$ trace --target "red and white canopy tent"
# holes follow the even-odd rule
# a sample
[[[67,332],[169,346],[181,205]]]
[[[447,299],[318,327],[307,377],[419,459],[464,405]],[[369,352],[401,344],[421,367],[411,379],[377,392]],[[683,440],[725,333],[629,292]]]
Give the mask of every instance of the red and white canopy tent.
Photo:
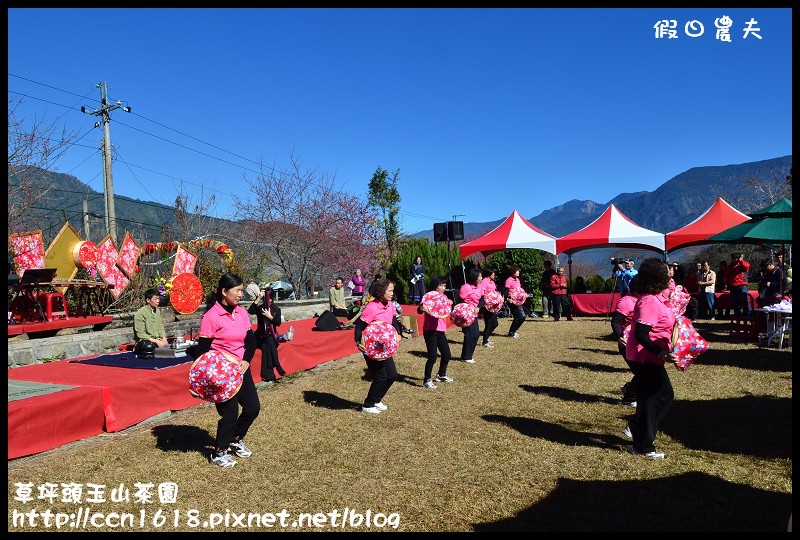
[[[713,205],[697,218],[687,225],[665,235],[666,252],[670,252],[681,248],[698,245],[716,243],[708,240],[712,236],[744,222],[751,218],[733,207],[719,196]]]
[[[482,253],[486,255],[498,251],[509,249],[527,248],[545,251],[556,255],[556,238],[541,230],[533,225],[514,210],[509,217],[493,230],[482,236],[460,245],[460,251],[462,260],[475,253]]]
[[[612,204],[593,222],[581,229],[557,239],[556,245],[558,253],[564,253],[568,254],[569,274],[569,279],[572,280],[572,254],[586,249],[596,248],[625,247],[650,250],[665,253],[665,235],[642,227],[623,214]]]

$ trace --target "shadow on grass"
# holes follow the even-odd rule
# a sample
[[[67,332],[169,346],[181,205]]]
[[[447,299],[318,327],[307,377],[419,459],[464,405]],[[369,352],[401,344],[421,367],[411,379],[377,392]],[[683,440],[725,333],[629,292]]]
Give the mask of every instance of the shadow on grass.
[[[791,435],[792,431],[792,403],[790,398],[776,398],[765,396],[742,396],[744,397],[701,401],[684,401],[676,399],[660,427],[662,431],[688,448],[719,453],[748,455],[763,458],[791,459],[792,453]]]
[[[610,481],[584,481],[560,478],[554,490],[540,502],[523,510],[513,517],[498,521],[472,524],[476,532],[510,531],[596,532],[603,531],[633,532],[637,531],[754,532],[785,532],[792,507],[792,495],[767,491],[728,481],[699,472],[689,472],[675,476],[642,480]],[[621,456],[620,459],[641,459],[633,456]],[[654,470],[659,464],[653,463]]]
[[[739,454],[768,459],[790,459],[792,455],[792,404],[790,398],[775,398],[764,396],[745,396],[738,398],[696,401],[675,400],[658,430],[690,449],[726,454]],[[564,444],[580,444],[580,440],[585,434],[570,435],[562,433],[563,427],[549,424],[533,419],[518,418],[503,422],[525,435],[551,440]],[[617,399],[584,394],[557,387],[537,387],[520,384],[520,388],[528,392],[547,395],[561,400],[582,403],[597,403],[618,404]],[[484,417],[492,421],[503,421],[501,417]]]
[[[343,410],[360,409],[362,403],[358,403],[344,399],[330,393],[313,391],[303,391],[303,398],[306,403],[319,407],[335,410]]]
[[[615,355],[621,358],[622,357],[618,350],[599,349],[591,348],[572,347],[568,347],[569,350],[584,351],[595,354]]]
[[[501,415],[482,415],[483,420],[491,422],[504,424],[516,430],[521,434],[529,437],[545,439],[549,441],[568,446],[577,446],[607,448],[629,442],[617,435],[578,432],[553,423],[546,422],[531,418],[505,416]]]
[[[783,372],[792,372],[792,360],[791,351],[761,348],[752,348],[737,350],[724,350],[714,349],[713,345],[695,361],[699,364],[718,366],[727,366],[758,371]]]
[[[559,387],[543,386],[533,386],[524,384],[518,386],[524,391],[537,394],[541,394],[565,401],[571,401],[579,403],[603,403],[616,405],[619,404],[620,398],[611,398],[599,396],[592,394],[586,394],[577,392],[572,390]]]
[[[156,426],[150,431],[156,439],[156,447],[161,450],[167,452],[197,452],[206,457],[213,451],[215,443],[215,438],[206,430],[195,426],[179,425],[172,425],[169,424]]]
[[[563,365],[563,366],[578,369],[585,369],[591,371],[608,373],[627,372],[629,369],[620,355],[620,367],[615,367],[587,362],[565,361],[555,361],[552,363]],[[619,356],[618,352],[612,353]],[[590,350],[590,351],[594,352],[596,351]]]

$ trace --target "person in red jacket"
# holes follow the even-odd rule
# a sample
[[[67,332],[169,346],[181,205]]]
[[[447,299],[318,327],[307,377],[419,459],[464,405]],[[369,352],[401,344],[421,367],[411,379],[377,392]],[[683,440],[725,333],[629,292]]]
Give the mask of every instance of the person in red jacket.
[[[744,258],[743,254],[739,252],[735,252],[731,254],[731,261],[726,270],[726,281],[729,287],[734,316],[743,315],[748,318],[751,314],[749,302],[748,283],[748,274],[750,269],[750,265]]]
[[[564,268],[560,266],[556,269],[556,274],[551,277],[550,283],[553,313],[553,319],[558,322],[562,311],[569,322],[573,320],[572,311],[571,300],[567,292],[567,280],[564,274]]]

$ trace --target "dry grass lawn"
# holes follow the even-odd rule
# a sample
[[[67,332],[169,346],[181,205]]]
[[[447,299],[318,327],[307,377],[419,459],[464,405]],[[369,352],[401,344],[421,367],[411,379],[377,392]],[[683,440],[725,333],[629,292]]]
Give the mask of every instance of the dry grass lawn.
[[[385,398],[389,410],[375,417],[358,411],[369,384],[363,359],[357,354],[260,388],[262,411],[245,440],[255,455],[224,471],[207,462],[218,418],[213,406],[203,405],[119,433],[101,436],[46,453],[9,462],[9,531],[45,530],[40,519],[36,527],[13,522],[14,513],[48,510],[68,514],[89,506],[97,524],[79,528],[91,531],[143,530],[172,531],[208,530],[215,518],[214,530],[235,531],[285,530],[259,521],[286,509],[289,525],[301,513],[357,512],[340,530],[460,531],[785,531],[792,506],[792,349],[777,350],[729,340],[725,320],[695,324],[712,346],[688,372],[668,369],[677,396],[655,443],[668,457],[659,463],[626,453],[629,442],[620,432],[633,409],[619,404],[619,386],[631,378],[603,318],[583,318],[572,322],[530,319],[520,328],[520,340],[503,337],[511,321],[501,318],[494,349],[477,348],[474,365],[452,360],[448,372],[456,381],[433,390],[423,389],[424,341],[419,337],[403,341],[396,359],[400,376]],[[17,483],[33,483],[36,498],[39,486],[48,483],[105,484],[107,502],[64,503],[60,490],[54,501],[17,502]],[[154,490],[153,502],[133,501],[134,483],[178,483],[177,502],[161,504]],[[132,491],[130,502],[112,502],[110,490],[123,484]],[[460,354],[462,333],[452,328],[447,334],[454,357]],[[112,513],[133,514],[136,522],[115,526]],[[287,530],[332,530],[329,516],[321,528],[305,523]]]

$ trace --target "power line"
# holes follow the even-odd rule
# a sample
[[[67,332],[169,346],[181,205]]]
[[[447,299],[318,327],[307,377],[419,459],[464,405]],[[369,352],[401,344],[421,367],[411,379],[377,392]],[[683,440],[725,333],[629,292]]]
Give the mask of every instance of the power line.
[[[118,121],[120,125],[199,154],[218,161],[258,175],[262,172],[227,160],[190,147],[128,124]],[[264,167],[263,163],[260,163],[225,149],[145,116],[137,113],[132,114],[137,117],[211,147],[239,159]],[[9,75],[39,85],[83,98],[78,94],[10,73]],[[433,222],[439,221],[443,218],[434,217],[400,210],[398,213],[403,216],[429,220]],[[72,110],[76,108],[17,92],[11,92]],[[183,182],[228,196],[233,198],[233,194],[218,190],[181,179]],[[129,170],[132,166],[171,178],[175,177],[137,165],[125,162]],[[274,174],[276,171],[275,167],[265,167]],[[144,187],[141,181],[134,175],[138,183]]]

